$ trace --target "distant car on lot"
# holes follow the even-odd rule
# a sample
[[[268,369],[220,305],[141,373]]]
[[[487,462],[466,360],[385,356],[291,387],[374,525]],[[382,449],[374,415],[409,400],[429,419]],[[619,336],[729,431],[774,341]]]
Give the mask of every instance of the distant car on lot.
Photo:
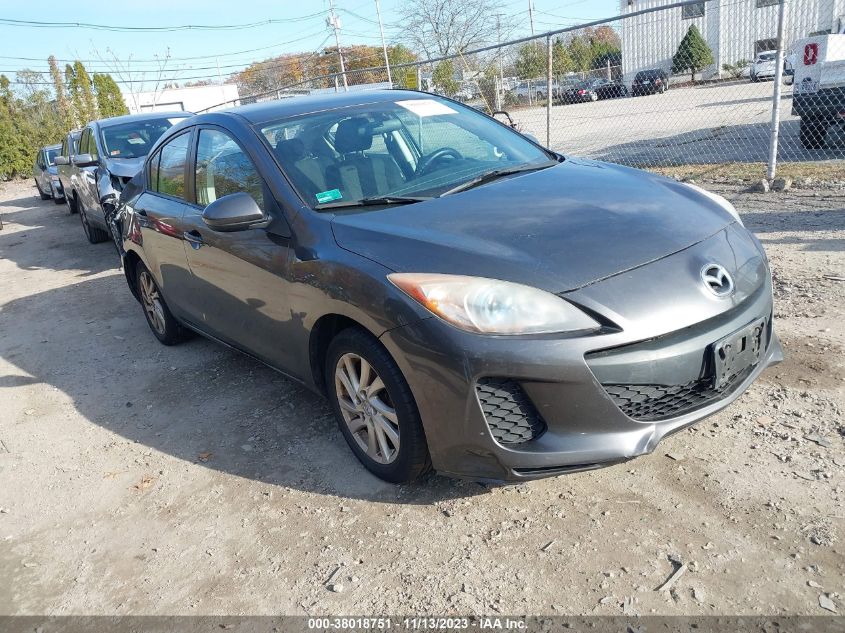
[[[845,87],[842,82],[845,77],[845,33],[810,37],[795,44],[802,57],[803,63],[798,65],[794,78],[792,114],[800,117],[800,141],[805,149],[816,150],[824,148],[828,143],[838,147],[845,139]]]
[[[73,156],[78,152],[78,145],[82,130],[78,129],[67,133],[61,144],[59,154],[56,158],[56,162],[59,181],[63,191],[63,193],[70,190],[71,178],[73,168],[72,161]],[[64,199],[71,214],[77,213],[76,206],[70,196],[65,195]]]
[[[518,101],[527,102],[540,101],[545,100],[548,91],[548,87],[546,79],[529,80],[520,81],[512,91]],[[557,81],[553,79],[552,88],[552,93],[555,94],[559,91],[559,85]]]
[[[33,168],[33,175],[38,192],[42,200],[47,200],[52,199],[56,204],[60,204],[64,202],[64,194],[59,179],[55,159],[60,155],[61,145],[51,145],[38,150]]]
[[[478,479],[521,481],[613,464],[653,451],[661,439],[727,407],[782,353],[772,323],[772,283],[766,252],[727,200],[697,187],[622,166],[564,156],[543,148],[507,126],[455,101],[413,91],[386,90],[284,99],[201,115],[177,124],[161,138],[121,198],[124,274],[155,338],[171,346],[191,330],[243,351],[327,396],[342,434],[354,454],[373,474],[392,482],[407,482],[433,468],[444,474]],[[278,460],[302,460],[304,452],[280,450]],[[190,402],[199,390],[182,394]]]
[[[631,92],[633,96],[645,95],[658,93],[662,94],[669,89],[669,77],[666,71],[662,69],[652,69],[640,71],[636,74],[632,86]]]
[[[610,99],[627,97],[629,93],[627,88],[622,82],[605,79],[597,79],[592,81],[592,89],[597,95],[599,99]]]
[[[81,132],[76,153],[70,158],[62,156],[56,160],[60,166],[69,166],[68,184],[64,186],[70,209],[78,211],[85,235],[91,244],[106,241],[111,235],[105,206],[116,200],[124,186],[140,169],[148,152],[162,134],[175,124],[193,115],[185,112],[162,113],[157,112],[109,118],[91,122]]]
[[[573,84],[564,89],[560,93],[559,100],[565,104],[592,102],[596,101],[600,98],[593,86],[593,80],[589,80]]]
[[[777,55],[777,51],[764,51],[759,53],[750,67],[749,75],[751,82],[758,82],[762,80],[771,79],[775,77],[775,70]],[[795,55],[785,55],[782,76],[790,78],[794,76],[795,70]]]

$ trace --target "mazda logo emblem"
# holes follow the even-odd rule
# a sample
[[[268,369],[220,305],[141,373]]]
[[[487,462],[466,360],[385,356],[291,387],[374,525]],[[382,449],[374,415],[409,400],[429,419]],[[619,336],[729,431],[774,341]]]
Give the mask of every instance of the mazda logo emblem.
[[[734,283],[732,277],[723,266],[716,264],[708,264],[701,269],[701,278],[704,284],[711,293],[718,297],[725,297],[731,295],[734,289]]]

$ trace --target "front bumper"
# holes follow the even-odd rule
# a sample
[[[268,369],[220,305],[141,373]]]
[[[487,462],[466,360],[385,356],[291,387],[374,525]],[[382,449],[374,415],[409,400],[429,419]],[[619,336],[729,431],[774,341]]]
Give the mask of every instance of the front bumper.
[[[767,267],[761,258],[745,276],[757,278],[753,291],[740,294],[732,308],[712,308],[709,315],[703,307],[698,314],[706,317],[691,324],[682,323],[672,301],[651,309],[653,327],[665,327],[667,315],[681,327],[660,334],[629,322],[622,327],[609,327],[591,336],[490,337],[464,333],[434,317],[387,332],[381,338],[408,380],[421,414],[434,468],[445,475],[492,481],[516,481],[596,468],[652,452],[662,438],[717,412],[738,398],[765,368],[782,360],[782,349],[771,325],[772,291]],[[639,420],[626,416],[602,384],[629,376],[630,382],[681,385],[706,376],[706,359],[712,344],[761,318],[767,318],[767,332],[758,363],[725,392],[677,415],[655,421]],[[518,386],[527,403],[542,419],[543,431],[525,442],[504,444],[481,406],[489,379],[505,379]],[[609,296],[619,292],[615,284],[636,285],[636,270],[622,278],[601,283]],[[604,350],[622,350],[623,364],[594,361],[595,353]],[[586,306],[589,289],[569,294]],[[666,259],[666,275],[678,267],[671,257]],[[641,349],[645,341],[650,347],[644,354]]]

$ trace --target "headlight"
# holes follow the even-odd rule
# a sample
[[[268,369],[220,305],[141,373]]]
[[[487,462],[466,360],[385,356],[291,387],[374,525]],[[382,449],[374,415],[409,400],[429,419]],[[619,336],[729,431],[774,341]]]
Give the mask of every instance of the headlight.
[[[717,204],[734,217],[734,218],[740,225],[744,227],[744,225],[735,207],[727,200],[721,196],[713,193],[695,185],[684,183],[687,186],[710,199]]]
[[[553,294],[524,285],[491,279],[456,275],[432,274],[395,273],[388,275],[390,281],[437,316],[460,329],[475,333],[507,335],[537,334],[595,329],[599,327],[598,323],[568,302]]]

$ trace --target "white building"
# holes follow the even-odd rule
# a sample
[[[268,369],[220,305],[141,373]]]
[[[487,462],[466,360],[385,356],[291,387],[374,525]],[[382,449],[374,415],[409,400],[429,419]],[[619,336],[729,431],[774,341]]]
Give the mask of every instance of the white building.
[[[238,86],[234,84],[217,84],[211,85],[175,88],[166,88],[161,90],[132,93],[128,92],[124,93],[124,98],[130,113],[162,111],[179,111],[198,112],[222,104],[227,104],[223,107],[230,107],[236,104],[239,98]]]
[[[621,26],[623,73],[625,82],[630,83],[637,71],[661,67],[669,73],[679,44],[691,25],[695,24],[713,51],[715,63],[701,74],[705,77],[719,77],[724,64],[735,64],[742,60],[753,60],[759,51],[776,49],[779,5],[778,0],[712,0],[624,19]],[[845,23],[845,0],[786,0],[786,35],[787,51],[796,40],[822,32],[838,32]],[[624,15],[646,9],[672,4],[676,0],[620,0],[620,14]]]

